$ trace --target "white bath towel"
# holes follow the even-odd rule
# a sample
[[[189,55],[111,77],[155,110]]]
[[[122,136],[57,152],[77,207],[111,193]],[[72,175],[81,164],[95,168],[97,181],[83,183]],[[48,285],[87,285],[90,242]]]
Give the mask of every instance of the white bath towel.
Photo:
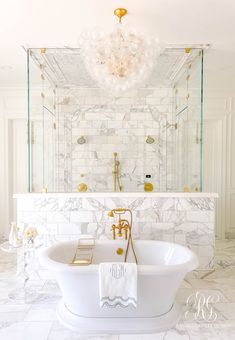
[[[119,306],[122,307],[126,307],[130,305],[137,306],[137,265],[134,263],[109,263],[100,263],[99,268],[99,280],[100,302],[100,306],[102,307],[106,306],[111,307],[115,307]]]

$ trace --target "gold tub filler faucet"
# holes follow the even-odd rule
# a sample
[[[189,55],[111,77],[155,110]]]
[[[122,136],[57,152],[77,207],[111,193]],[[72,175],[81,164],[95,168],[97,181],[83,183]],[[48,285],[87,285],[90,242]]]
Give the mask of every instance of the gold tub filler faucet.
[[[108,216],[113,218],[116,214],[118,216],[118,220],[117,223],[112,225],[112,237],[114,241],[116,239],[116,235],[119,237],[125,236],[125,240],[127,240],[127,244],[125,254],[125,262],[127,262],[127,258],[129,250],[130,244],[132,249],[136,264],[138,263],[136,254],[134,248],[132,236],[132,222],[133,218],[132,216],[132,212],[130,209],[122,208],[116,208],[108,212]],[[130,217],[130,221],[129,221],[121,216],[127,213],[129,213]]]

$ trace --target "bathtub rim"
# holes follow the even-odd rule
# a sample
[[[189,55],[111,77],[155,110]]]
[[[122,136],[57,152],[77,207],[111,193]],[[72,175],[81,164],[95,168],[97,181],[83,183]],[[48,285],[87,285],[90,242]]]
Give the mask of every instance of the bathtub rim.
[[[140,243],[145,244],[152,243],[168,245],[169,246],[183,249],[189,257],[187,261],[179,264],[169,265],[138,265],[138,275],[156,275],[160,274],[165,273],[165,274],[175,272],[182,271],[186,273],[196,269],[199,265],[198,256],[191,250],[185,246],[178,244],[169,242],[154,240],[135,240],[134,243]],[[72,266],[68,264],[59,262],[51,259],[49,255],[51,251],[56,248],[63,245],[70,244],[77,242],[76,240],[71,240],[69,241],[65,241],[59,242],[53,245],[43,249],[39,253],[39,260],[42,266],[54,272],[70,272],[88,275],[91,274],[98,274],[99,264],[93,264],[86,266]],[[96,244],[113,244],[118,247],[118,241],[108,240],[96,240]]]

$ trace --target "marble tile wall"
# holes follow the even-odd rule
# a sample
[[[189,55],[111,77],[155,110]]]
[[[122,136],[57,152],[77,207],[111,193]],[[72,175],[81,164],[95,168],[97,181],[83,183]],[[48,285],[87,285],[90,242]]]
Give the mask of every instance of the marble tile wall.
[[[71,99],[69,103],[61,106],[61,113],[59,114],[57,139],[58,149],[56,156],[56,165],[58,176],[57,188],[49,191],[70,192],[76,192],[78,184],[82,182],[87,183],[89,191],[100,192],[113,191],[113,153],[117,151],[120,164],[121,180],[124,192],[142,191],[146,173],[152,176],[151,181],[154,185],[154,190],[164,192],[168,190],[173,190],[173,178],[172,159],[174,155],[173,143],[171,143],[171,134],[167,127],[171,123],[172,115],[172,89],[168,88],[160,89],[140,90],[119,98],[105,97],[103,92],[89,89],[70,94]],[[146,138],[150,134],[156,141],[152,144],[146,144]],[[81,145],[76,142],[81,136],[85,137],[86,143]]]
[[[22,228],[29,225],[37,228],[45,244],[52,242],[77,238],[80,234],[92,234],[96,238],[111,238],[111,225],[113,221],[107,214],[108,210],[118,207],[123,207],[130,208],[133,213],[133,237],[136,239],[148,239],[161,240],[178,243],[187,246],[198,254],[200,261],[200,269],[213,269],[214,247],[215,200],[215,198],[118,198],[114,197],[106,198],[102,197],[98,198],[78,198],[57,196],[59,197],[37,198],[17,198],[17,223]]]

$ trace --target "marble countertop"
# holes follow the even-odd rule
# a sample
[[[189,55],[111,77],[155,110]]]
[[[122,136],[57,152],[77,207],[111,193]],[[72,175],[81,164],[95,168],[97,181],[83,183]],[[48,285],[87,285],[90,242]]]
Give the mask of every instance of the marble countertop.
[[[47,197],[68,197],[80,198],[110,197],[121,197],[125,198],[136,197],[157,197],[168,198],[166,197],[173,198],[217,198],[219,197],[217,193],[203,192],[99,192],[69,193],[51,193],[17,193],[13,195],[13,198],[27,198],[32,197],[30,198]]]

